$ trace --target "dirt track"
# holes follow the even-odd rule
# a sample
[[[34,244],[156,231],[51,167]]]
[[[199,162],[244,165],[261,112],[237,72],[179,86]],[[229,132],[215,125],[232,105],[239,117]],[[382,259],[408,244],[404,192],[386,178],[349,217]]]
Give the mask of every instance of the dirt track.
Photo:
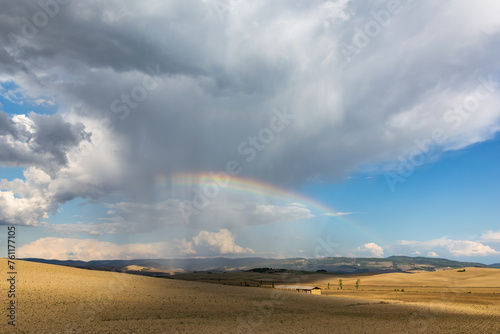
[[[306,295],[261,288],[229,286],[137,276],[117,273],[92,271],[44,264],[17,261],[18,278],[17,287],[17,325],[15,329],[8,325],[4,314],[0,332],[24,333],[496,333],[500,332],[499,316],[500,312],[500,303],[465,307],[436,302],[430,303],[405,303],[398,301],[381,302],[375,299],[364,299],[355,297]],[[1,288],[6,303],[7,281],[2,279]],[[0,266],[7,267],[6,260],[1,259]]]

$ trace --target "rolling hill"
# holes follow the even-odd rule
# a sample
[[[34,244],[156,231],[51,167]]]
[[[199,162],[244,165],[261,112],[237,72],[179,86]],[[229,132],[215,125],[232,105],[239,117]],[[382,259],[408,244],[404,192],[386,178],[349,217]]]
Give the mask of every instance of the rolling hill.
[[[497,333],[500,329],[498,319],[499,314],[498,288],[479,288],[495,284],[499,269],[467,268],[467,272],[447,271],[409,274],[397,273],[363,276],[363,289],[327,290],[325,295],[311,295],[266,288],[232,286],[130,275],[121,273],[90,270],[16,260],[16,267],[19,277],[16,293],[16,327],[8,325],[6,320],[0,324],[0,333],[260,333],[428,333]],[[465,287],[472,292],[449,290],[448,285]],[[8,291],[8,280],[0,280],[1,291]],[[407,292],[392,292],[392,287],[403,285]],[[328,284],[320,281],[311,282],[301,281],[293,284]],[[7,269],[7,259],[0,259],[0,265]],[[324,279],[325,275],[317,274],[309,279]],[[233,272],[245,276],[247,272]],[[412,283],[406,278],[412,276]]]
[[[255,268],[275,268],[291,270],[312,271],[325,271],[330,273],[349,274],[431,271],[469,267],[490,267],[484,264],[472,262],[463,262],[439,258],[414,257],[402,256],[392,256],[387,258],[361,258],[333,257],[314,259],[299,258],[279,259],[269,259],[256,257],[231,259],[222,257],[210,258],[164,259],[107,260],[84,261],[62,260],[51,260],[31,258],[23,259],[27,261],[61,265],[80,268],[113,271],[126,271],[127,266],[136,266],[145,267],[153,270],[174,273],[181,273],[199,271],[215,271],[219,272],[248,270]],[[141,274],[147,274],[144,270]]]

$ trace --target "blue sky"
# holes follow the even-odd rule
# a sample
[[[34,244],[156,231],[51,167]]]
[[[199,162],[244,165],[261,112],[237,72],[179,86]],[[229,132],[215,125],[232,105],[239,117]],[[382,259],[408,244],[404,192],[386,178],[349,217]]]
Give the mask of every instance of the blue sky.
[[[30,1],[2,5],[12,19],[0,19],[0,40],[5,57],[0,65],[0,224],[18,226],[19,256],[82,260],[128,258],[244,256],[281,257],[364,256],[383,257],[397,255],[438,257],[487,263],[500,262],[500,167],[500,59],[500,21],[494,13],[498,3],[489,0],[479,5],[463,1],[437,4],[401,1],[395,8],[382,1],[365,2],[353,0],[251,2],[232,3],[222,11],[208,1],[186,1],[85,5],[85,12],[72,3],[60,6],[57,13],[32,36],[27,36],[21,19],[43,9]]]

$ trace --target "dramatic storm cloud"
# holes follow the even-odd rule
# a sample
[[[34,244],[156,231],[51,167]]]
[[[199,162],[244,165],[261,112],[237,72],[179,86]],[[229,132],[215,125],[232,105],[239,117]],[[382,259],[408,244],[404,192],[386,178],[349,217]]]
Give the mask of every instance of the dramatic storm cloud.
[[[175,173],[236,172],[232,175],[286,188],[341,180],[351,173],[362,171],[386,176],[392,191],[417,167],[438,160],[442,154],[492,139],[500,128],[500,99],[498,78],[500,43],[499,3],[495,1],[368,1],[247,1],[225,2],[206,0],[164,1],[51,1],[5,0],[0,3],[0,65],[1,97],[13,103],[22,100],[34,110],[26,115],[0,112],[0,165],[25,168],[24,179],[1,180],[0,224],[43,225],[51,231],[97,235],[149,232],[171,224],[195,229],[184,241],[188,246],[244,253],[246,249],[197,232],[224,233],[226,227],[267,225],[316,217],[310,207],[233,193],[218,196],[187,214],[178,208],[199,200],[195,191],[175,185]],[[109,212],[91,223],[62,223],[55,227],[46,222],[64,203],[80,198],[106,206]],[[384,251],[376,244],[368,242],[358,250],[381,257]],[[330,217],[353,216],[347,207],[337,214],[322,212]],[[52,106],[52,114],[45,114],[42,108]]]
[[[0,161],[7,166],[36,166],[50,173],[55,173],[60,167],[64,166],[68,163],[67,154],[69,150],[77,146],[83,140],[89,140],[90,136],[84,130],[84,125],[81,123],[72,124],[64,121],[60,115],[55,115],[49,116],[32,113],[27,117],[23,115],[15,116],[11,119],[5,112],[0,111]]]

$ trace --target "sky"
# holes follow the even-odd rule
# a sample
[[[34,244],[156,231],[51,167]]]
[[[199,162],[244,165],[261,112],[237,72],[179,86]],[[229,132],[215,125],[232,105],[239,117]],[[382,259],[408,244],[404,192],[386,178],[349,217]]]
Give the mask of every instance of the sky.
[[[203,257],[385,257],[393,255],[437,257],[490,264],[500,262],[500,22],[498,1],[360,1],[354,0],[268,1],[220,0],[138,1],[7,0],[0,2],[0,221],[5,235],[0,237],[0,256],[6,256],[7,226],[16,226],[16,257],[80,260]]]

